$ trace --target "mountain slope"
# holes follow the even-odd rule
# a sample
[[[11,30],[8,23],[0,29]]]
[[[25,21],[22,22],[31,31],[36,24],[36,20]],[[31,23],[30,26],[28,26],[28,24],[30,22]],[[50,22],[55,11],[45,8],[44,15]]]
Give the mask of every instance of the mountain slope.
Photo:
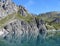
[[[36,17],[42,19],[47,23],[50,25],[54,26],[57,30],[60,28],[60,12],[57,12],[53,11],[55,12],[50,12],[42,14],[41,14],[38,16]]]
[[[0,3],[1,3],[0,8],[0,12],[1,10],[0,15],[0,32],[2,32],[2,34],[0,34],[0,38],[4,40],[2,41],[0,41],[2,43],[3,41],[3,45],[1,43],[0,45],[3,46],[5,45],[8,46],[15,46],[16,43],[16,46],[29,46],[27,43],[31,44],[32,42],[36,43],[35,42],[39,43],[37,42],[42,38],[43,41],[48,35],[48,37],[58,35],[60,35],[60,34],[59,34],[55,32],[52,31],[57,31],[55,30],[60,28],[60,26],[56,24],[60,24],[60,17],[59,19],[60,15],[59,16],[60,13],[54,12],[47,13],[45,14],[41,14],[37,16],[34,16],[27,11],[24,7],[20,5],[20,6],[15,5],[11,0],[1,0]],[[13,45],[8,44],[10,43]],[[51,31],[51,32],[48,31],[52,30]],[[4,42],[7,41],[7,43]]]
[[[0,18],[0,30],[2,32],[2,34],[0,34],[0,37],[3,38],[5,40],[13,43],[17,43],[17,44],[21,45],[22,43],[24,43],[24,42],[29,42],[31,40],[33,41],[33,39],[35,40],[37,40],[37,37],[40,37],[40,35],[43,36],[43,38],[45,38],[46,31],[47,30],[44,23],[43,20],[38,19],[37,21],[36,17],[30,14],[30,13],[28,13],[28,11],[24,7],[20,5],[20,6],[17,6],[11,2],[11,0],[6,0],[5,1],[3,0],[3,2],[2,2],[2,0],[1,0],[1,3],[4,3],[2,6],[0,6],[1,8],[0,9],[4,10],[6,12],[3,14],[3,12],[1,12],[0,16],[1,18]],[[8,14],[6,14],[7,12],[6,10],[8,10]],[[3,14],[2,16],[1,14]],[[6,16],[4,14],[6,14]],[[6,4],[7,4],[7,7]],[[7,8],[7,9],[4,8]],[[5,3],[5,2],[7,2]],[[8,5],[8,4],[10,4]],[[9,12],[9,11],[11,11]],[[3,6],[4,5],[4,6]],[[3,7],[2,6],[3,6]],[[33,39],[32,38],[33,38]],[[18,43],[17,43],[18,42]]]

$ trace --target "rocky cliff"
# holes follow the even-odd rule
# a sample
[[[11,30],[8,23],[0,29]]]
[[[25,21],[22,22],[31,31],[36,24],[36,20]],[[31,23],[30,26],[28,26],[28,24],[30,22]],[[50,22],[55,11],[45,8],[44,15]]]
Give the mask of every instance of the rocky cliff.
[[[17,12],[17,6],[10,0],[0,0],[0,19],[5,17],[9,14],[11,14],[15,12]]]
[[[47,29],[46,29],[45,22],[42,19],[37,19],[35,16],[33,16],[27,12],[27,10],[24,7],[20,5],[20,6],[17,6],[13,2],[11,2],[11,0],[2,0],[0,1],[0,10],[1,12],[0,12],[0,18],[1,20],[0,20],[0,32],[1,32],[0,37],[2,37],[4,39],[11,42],[18,42],[21,43],[25,41],[28,41],[31,40],[32,38],[34,39],[37,40],[38,37],[42,37],[45,38],[46,31]],[[1,10],[2,10],[2,11]]]
[[[11,0],[0,0],[0,37],[7,41],[14,43],[16,43],[20,45],[21,43],[28,42],[29,44],[30,40],[35,41],[38,43],[38,41],[41,37],[42,39],[46,38],[47,30],[49,30],[50,26],[52,29],[52,26],[54,30],[55,28],[53,26],[49,25],[49,23],[44,20],[47,20],[43,18],[46,17],[44,15],[46,14],[42,15],[44,17],[38,16],[33,16],[32,14],[28,13],[28,12],[24,7],[20,5],[20,6],[15,5]],[[56,21],[58,20],[59,23],[60,19],[57,19],[55,17],[54,22],[58,22]],[[48,23],[48,25],[45,24]],[[52,20],[51,22],[53,22]],[[54,12],[54,14],[55,14],[55,13]],[[40,19],[40,17],[41,17],[41,18]],[[49,18],[49,17],[48,16],[48,18]]]
[[[14,41],[19,40],[19,42],[21,42],[25,39],[26,40],[31,40],[31,38],[37,39],[37,37],[41,35],[42,36],[44,37],[46,33],[46,28],[44,24],[40,24],[43,23],[38,21],[39,25],[39,26],[36,25],[38,24],[34,22],[28,23],[22,20],[16,20],[12,22],[4,26],[4,27],[1,31],[5,32],[4,33],[3,35],[2,33],[2,37],[7,40],[12,41],[16,40]]]
[[[60,12],[54,11],[53,12],[49,12],[45,13],[39,15],[38,18],[40,18],[44,20],[44,21],[50,25],[51,25],[57,29],[57,31],[60,27]]]

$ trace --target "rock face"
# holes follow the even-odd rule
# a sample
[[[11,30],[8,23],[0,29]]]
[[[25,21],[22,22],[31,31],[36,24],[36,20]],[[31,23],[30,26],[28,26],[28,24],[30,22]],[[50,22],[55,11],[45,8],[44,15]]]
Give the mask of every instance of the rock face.
[[[28,13],[26,9],[24,9],[26,8],[20,5],[18,8],[19,9],[18,12],[23,16],[27,16],[27,12]]]
[[[8,22],[8,24],[4,25],[4,27],[2,27],[2,29],[0,29],[0,32],[2,32],[2,34],[0,34],[0,37],[2,37],[4,39],[8,41],[17,43],[18,42],[19,44],[24,42],[29,42],[30,40],[37,40],[38,39],[38,37],[40,38],[42,36],[42,37],[45,37],[46,31],[47,30],[45,26],[45,22],[42,20],[41,19],[38,19],[35,16],[34,19],[32,19],[34,21],[28,22],[24,20],[19,19],[15,18],[12,20]],[[31,16],[28,16],[28,13],[27,10],[24,7],[20,6],[19,7],[15,5],[14,3],[11,2],[11,0],[2,0],[0,1],[0,19],[4,18],[6,16],[10,14],[13,14],[14,12],[19,13],[21,16],[24,16],[24,17],[22,17],[23,19],[26,19],[26,18],[23,18],[27,16],[29,17],[31,17]],[[30,20],[29,18],[28,19]],[[32,16],[33,17],[33,16]],[[20,17],[21,18],[21,17]],[[12,21],[12,22],[11,21]]]
[[[10,0],[0,0],[0,19],[1,19],[7,16],[7,15],[19,12],[22,16],[27,16],[27,11],[24,7],[20,5],[21,6],[18,6],[13,2]]]
[[[46,28],[45,26],[44,23],[42,23],[42,20],[39,20],[38,23],[39,23],[39,26],[37,26],[37,22],[31,22],[31,23],[28,23],[22,20],[16,20],[16,21],[14,21],[6,25],[6,26],[4,26],[4,28],[1,31],[4,32],[1,36],[5,39],[9,41],[14,42],[14,41],[19,41],[19,43],[24,42],[25,39],[27,41],[31,40],[33,38],[33,39],[37,39],[38,36],[40,37],[40,36],[43,36],[44,38],[45,34],[46,34]],[[37,21],[37,20],[34,20]],[[20,41],[19,40],[20,40]]]
[[[49,12],[42,14],[40,14],[41,17],[45,17],[43,18],[42,18],[43,20],[46,16],[46,18],[50,20],[51,18],[51,21],[56,23],[60,23],[60,12],[52,11],[54,12]]]
[[[17,6],[12,2],[10,1],[12,0],[1,0],[0,3],[0,19],[3,18],[9,14],[13,14],[11,13],[17,12]]]
[[[60,23],[60,18],[56,18],[56,16],[52,22],[59,23]]]
[[[20,5],[20,6],[17,6],[11,0],[0,0],[0,38],[1,38],[7,41],[7,42],[14,44],[13,46],[16,44],[16,46],[26,46],[26,45],[24,45],[26,43],[28,44],[30,43],[30,44],[33,43],[34,45],[33,46],[39,46],[34,43],[40,44],[41,40],[42,40],[42,44],[45,37],[46,38],[45,36],[47,36],[46,34],[49,34],[47,33],[48,31],[47,31],[47,27],[49,27],[50,26],[52,28],[50,25],[47,24],[48,26],[45,25],[46,24],[45,21],[43,19],[39,18],[39,16],[38,17],[35,15],[35,16],[33,16],[34,14],[29,14],[27,11],[24,7]],[[48,19],[51,18],[51,16],[53,16],[53,14],[55,15],[55,12],[54,13],[47,13],[46,17],[45,14],[42,14],[42,18],[44,17],[44,18],[47,17]],[[54,17],[54,20],[52,22],[60,23],[60,18],[56,18]],[[51,33],[52,34],[54,35],[55,34],[55,32],[53,32]],[[31,45],[27,45],[27,46],[31,46]],[[60,13],[59,16],[60,16]],[[17,13],[15,14],[15,13]],[[13,15],[11,16],[11,15]],[[14,44],[14,43],[16,43]],[[14,13],[14,14],[13,14]],[[48,16],[48,17],[47,16]],[[52,30],[51,31],[52,31]],[[54,30],[53,30],[54,31]],[[50,34],[50,33],[49,33]],[[54,34],[53,33],[54,33]],[[49,35],[48,35],[49,36]],[[21,45],[22,44],[22,45]],[[40,45],[39,45],[40,46]]]

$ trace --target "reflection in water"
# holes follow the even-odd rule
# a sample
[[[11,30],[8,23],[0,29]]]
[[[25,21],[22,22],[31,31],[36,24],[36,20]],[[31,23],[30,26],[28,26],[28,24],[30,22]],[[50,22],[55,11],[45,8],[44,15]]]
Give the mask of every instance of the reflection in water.
[[[19,40],[14,40],[14,39],[12,39],[13,41],[11,41],[9,42],[10,45],[6,45],[6,46],[60,46],[60,35],[58,34],[52,37],[44,38],[42,36],[38,35],[37,38],[34,38],[34,37],[30,37],[30,39],[27,40],[26,37],[24,38],[20,41],[20,39]],[[5,41],[5,43],[8,41]],[[2,46],[4,46],[2,45]],[[0,44],[1,44],[1,43]],[[0,45],[1,46],[1,45]]]
[[[32,36],[29,40],[23,40],[23,42],[21,41],[22,42],[18,44],[16,43],[17,46],[60,46],[60,36],[58,35],[52,36],[54,37],[44,38],[39,35],[38,35],[36,39],[35,40]],[[24,37],[24,39],[25,39],[25,38]]]

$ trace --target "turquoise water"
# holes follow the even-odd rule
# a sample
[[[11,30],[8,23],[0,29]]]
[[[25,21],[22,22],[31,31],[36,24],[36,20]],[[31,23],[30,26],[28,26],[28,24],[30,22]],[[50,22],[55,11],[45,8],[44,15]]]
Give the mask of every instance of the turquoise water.
[[[33,40],[23,44],[23,46],[60,46],[60,36],[54,36],[56,37],[52,37],[45,39],[39,38],[35,41]]]
[[[25,39],[20,42],[16,41],[18,42],[14,41],[16,42],[9,42],[5,40],[0,40],[0,46],[60,46],[60,35],[58,34],[59,35],[55,35],[52,37],[47,38],[43,38],[39,36],[35,39],[33,38],[32,38],[28,40],[27,40],[24,38]]]

